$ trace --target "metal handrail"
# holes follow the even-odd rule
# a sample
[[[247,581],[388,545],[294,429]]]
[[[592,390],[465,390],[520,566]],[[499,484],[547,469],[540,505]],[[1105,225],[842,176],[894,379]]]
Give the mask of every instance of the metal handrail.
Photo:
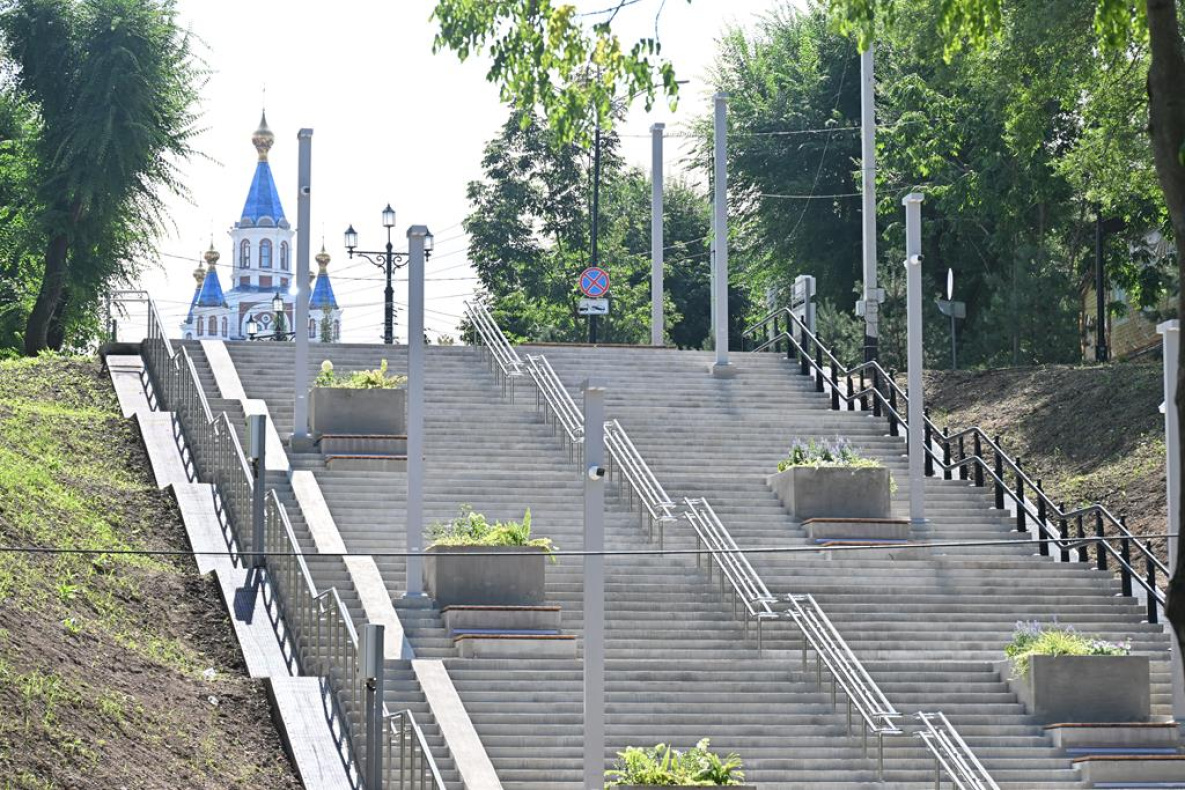
[[[954,433],[939,429],[927,414],[923,419],[926,476],[941,472],[946,479],[973,480],[975,486],[995,485],[995,508],[1005,510],[1005,499],[1015,503],[1018,532],[1028,532],[1030,520],[1035,526],[1041,556],[1048,556],[1054,547],[1065,562],[1076,552],[1078,561],[1089,561],[1088,543],[1095,543],[1095,567],[1106,571],[1112,562],[1120,574],[1123,595],[1132,596],[1132,579],[1147,593],[1147,621],[1158,623],[1167,601],[1156,580],[1169,579],[1168,567],[1145,542],[1128,530],[1125,516],[1116,517],[1107,507],[1097,502],[1080,508],[1067,508],[1049,498],[1039,480],[1034,480],[1022,469],[1021,458],[1013,459],[1002,449],[998,437],[991,437],[977,425]],[[800,373],[813,376],[817,393],[829,390],[832,410],[860,407],[888,420],[890,435],[897,436],[908,427],[908,394],[878,362],[870,360],[847,369],[790,308],[776,308],[742,333],[747,338],[772,325],[774,331],[753,351],[776,350],[784,342],[788,359],[799,359]],[[1085,519],[1094,516],[1094,540],[1086,541]],[[1133,563],[1132,547],[1145,566],[1142,571]],[[1073,523],[1076,535],[1069,534]]]
[[[605,421],[605,442],[610,462],[610,476],[616,472],[619,484],[627,493],[631,509],[635,498],[640,502],[639,517],[648,523],[648,539],[652,540],[654,527],[658,526],[659,548],[663,547],[665,527],[677,520],[674,512],[676,506],[643,458],[617,419]]]
[[[582,444],[584,435],[583,417],[571,396],[546,358],[542,355],[533,355],[527,354],[526,370],[536,386],[536,397],[537,407],[541,409],[544,402],[548,406],[553,423],[562,429],[562,435],[571,445]]]
[[[999,787],[942,712],[918,712],[914,716],[924,727],[914,734],[928,747],[935,759],[935,789],[940,790],[943,772],[951,779],[952,785],[960,790],[999,790]]]
[[[884,760],[884,735],[901,735],[903,731],[893,720],[902,716],[891,704],[813,597],[809,595],[788,595],[787,600],[792,607],[787,612],[800,629],[803,639],[802,652],[803,672],[808,671],[808,645],[816,654],[816,673],[821,686],[823,666],[829,672],[832,682],[832,703],[837,704],[837,690],[842,690],[847,700],[847,723],[850,735],[852,725],[852,712],[856,712],[864,722],[862,742],[865,756],[867,756],[867,737],[869,733],[876,735],[878,743],[878,777],[883,778]]]
[[[357,715],[365,701],[365,680],[359,670],[358,639],[351,617],[336,587],[318,591],[285,508],[274,489],[268,492],[265,504],[264,541],[271,604],[275,604],[285,644],[295,651],[296,661],[305,674],[324,677],[332,692],[331,701],[338,724],[346,735],[346,764],[360,786],[357,770],[366,740],[366,717]],[[213,484],[216,507],[227,533],[233,561],[241,561],[243,547],[247,545],[254,482],[235,429],[224,411],[213,417],[187,349],[173,351],[154,303],[149,299],[148,331],[142,350],[156,408],[176,412],[192,476],[204,478]],[[446,790],[422,730],[414,725],[407,748],[417,755],[421,774],[404,784],[401,770],[395,787],[411,790]],[[382,742],[390,742],[400,714],[384,715]],[[387,763],[385,773],[389,780],[396,766]]]
[[[778,615],[772,607],[779,601],[771,593],[705,498],[684,498],[686,508],[683,514],[692,527],[697,537],[697,548],[706,550],[712,563],[708,567],[710,580],[713,564],[720,570],[722,592],[726,583],[733,589],[734,615],[736,615],[738,602],[743,608],[745,630],[747,635],[749,619],[755,620],[757,625],[758,649],[762,649],[762,625],[765,620],[777,619]],[[696,559],[699,568],[702,555],[697,552]]]
[[[430,787],[440,790],[445,790],[445,784],[427,746],[426,739],[412,712],[406,709],[384,714],[384,762],[390,780],[390,771],[396,771],[394,787],[416,790],[426,790]]]
[[[464,303],[465,315],[469,318],[482,344],[488,351],[491,370],[499,380],[505,394],[508,383],[510,387],[510,397],[513,402],[515,380],[523,376],[523,362],[504,334],[494,318],[485,305],[477,301]]]

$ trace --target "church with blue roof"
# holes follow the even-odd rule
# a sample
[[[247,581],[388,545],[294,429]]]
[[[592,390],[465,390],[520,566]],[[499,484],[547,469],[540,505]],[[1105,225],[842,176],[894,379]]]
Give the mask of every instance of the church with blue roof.
[[[248,340],[247,325],[252,318],[256,321],[258,337],[268,337],[274,333],[276,317],[272,304],[277,293],[284,303],[284,331],[292,330],[295,298],[309,298],[309,321],[304,329],[312,342],[336,342],[340,340],[342,311],[337,302],[328,272],[330,257],[323,248],[315,258],[319,270],[311,274],[308,288],[296,288],[295,277],[294,231],[286,218],[268,158],[276,137],[268,128],[265,113],[252,137],[258,159],[241,215],[229,231],[232,262],[228,288],[224,289],[217,270],[221,255],[213,244],[204,255],[204,263],[194,271],[195,286],[189,311],[181,327],[183,337],[190,339]]]

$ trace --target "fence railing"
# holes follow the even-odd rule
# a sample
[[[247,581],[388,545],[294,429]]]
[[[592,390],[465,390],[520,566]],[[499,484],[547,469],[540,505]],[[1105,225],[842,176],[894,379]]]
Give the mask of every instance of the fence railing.
[[[265,501],[264,543],[270,607],[275,609],[283,643],[304,674],[323,677],[330,693],[327,701],[329,721],[344,735],[343,760],[355,786],[363,787],[357,766],[364,764],[368,722],[363,712],[367,682],[360,670],[357,635],[351,617],[335,587],[319,592],[283,505],[273,489]],[[248,546],[254,481],[234,428],[225,412],[213,417],[187,349],[174,350],[154,305],[149,301],[148,332],[142,348],[156,409],[173,411],[177,416],[190,476],[213,484],[216,508],[228,536],[228,547],[236,562],[242,561],[244,548]],[[398,759],[384,761],[385,787],[403,790],[446,790],[425,738],[408,711],[384,715],[380,741],[386,749],[396,742]]]
[[[489,352],[490,368],[498,380],[505,394],[509,384],[510,396],[513,402],[515,380],[523,376],[523,363],[486,307],[479,302],[466,302],[464,306],[465,315],[470,321],[483,344]]]
[[[902,716],[891,704],[811,595],[790,595],[787,599],[790,604],[789,614],[799,628],[803,639],[802,660],[804,673],[808,672],[808,651],[813,650],[816,657],[816,673],[819,684],[823,684],[822,672],[825,667],[831,678],[832,703],[837,704],[837,692],[843,690],[847,704],[847,724],[849,735],[853,728],[853,711],[860,717],[863,749],[867,757],[869,733],[877,737],[878,757],[878,777],[884,778],[884,736],[904,734],[894,720]]]
[[[1009,457],[998,441],[976,426],[953,432],[939,429],[927,415],[924,419],[924,467],[927,477],[940,473],[946,479],[957,477],[979,487],[993,487],[995,508],[1005,509],[1007,500],[1015,504],[1016,531],[1024,533],[1034,530],[1041,556],[1048,556],[1056,549],[1062,561],[1091,562],[1090,551],[1094,547],[1093,564],[1102,571],[1114,566],[1120,577],[1122,594],[1131,597],[1136,584],[1145,591],[1148,623],[1158,623],[1167,602],[1157,580],[1168,580],[1168,567],[1146,542],[1128,530],[1125,516],[1116,517],[1106,506],[1096,503],[1079,508],[1069,508],[1063,503],[1056,503],[1044,492],[1041,480],[1034,480],[1022,467],[1022,459]],[[860,408],[887,419],[890,435],[897,436],[908,427],[908,394],[896,383],[894,375],[873,361],[846,368],[789,308],[779,308],[744,331],[744,338],[764,338],[751,350],[780,352],[784,349],[788,359],[797,361],[801,374],[812,376],[817,392],[829,392],[832,410]]]
[[[685,498],[686,509],[683,514],[692,527],[697,537],[697,548],[708,551],[710,579],[713,567],[719,570],[722,591],[732,588],[734,615],[742,614],[746,632],[750,619],[756,622],[758,649],[763,647],[762,626],[764,621],[779,618],[773,607],[779,601],[770,592],[723,524],[707,500],[703,498]],[[697,566],[701,561],[702,555],[697,553]]]
[[[605,423],[605,441],[610,460],[609,469],[611,475],[615,475],[620,486],[626,492],[628,504],[632,508],[635,498],[639,504],[639,514],[647,526],[649,539],[653,540],[654,530],[657,526],[659,547],[663,548],[665,528],[677,520],[675,513],[676,506],[618,421],[614,419]]]
[[[935,789],[941,790],[943,774],[951,780],[952,786],[964,790],[1000,790],[998,786],[942,712],[919,712],[913,717],[920,722],[922,728],[914,734],[927,746],[935,760]]]

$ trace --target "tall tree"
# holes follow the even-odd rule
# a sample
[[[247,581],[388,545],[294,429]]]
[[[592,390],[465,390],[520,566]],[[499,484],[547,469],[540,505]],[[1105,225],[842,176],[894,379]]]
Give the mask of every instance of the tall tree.
[[[178,27],[173,0],[13,0],[0,9],[0,35],[14,64],[16,89],[38,112],[39,126],[34,144],[36,191],[40,211],[35,223],[42,238],[44,266],[37,294],[25,328],[24,349],[28,354],[63,345],[70,323],[91,314],[102,291],[134,275],[133,255],[148,246],[164,220],[161,189],[183,192],[175,164],[191,154],[199,71],[190,52],[190,37]]]

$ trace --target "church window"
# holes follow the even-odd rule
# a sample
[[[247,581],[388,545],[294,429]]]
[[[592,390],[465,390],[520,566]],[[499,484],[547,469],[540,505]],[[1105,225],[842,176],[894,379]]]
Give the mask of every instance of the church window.
[[[333,338],[334,342],[340,342],[340,321],[336,319],[333,323]]]
[[[197,334],[200,338],[204,333],[205,320],[203,316],[199,316],[197,319]]]
[[[250,244],[249,240],[245,239],[241,242],[240,249],[240,268],[250,268]]]
[[[228,321],[227,317],[221,317],[221,335],[224,337],[228,336]]]
[[[260,264],[260,268],[267,269],[272,268],[272,241],[265,239],[260,242],[259,252]]]
[[[246,288],[250,286],[250,276],[244,276],[240,278],[240,287]]]
[[[261,289],[266,289],[271,288],[272,284],[272,280],[271,276],[262,276],[262,274],[259,278],[259,285]]]
[[[289,250],[289,246],[287,242],[280,242],[280,267],[282,271],[289,271],[289,259],[288,254]]]
[[[315,340],[317,338],[316,327],[316,321],[310,318],[308,326],[308,335],[311,340]]]

